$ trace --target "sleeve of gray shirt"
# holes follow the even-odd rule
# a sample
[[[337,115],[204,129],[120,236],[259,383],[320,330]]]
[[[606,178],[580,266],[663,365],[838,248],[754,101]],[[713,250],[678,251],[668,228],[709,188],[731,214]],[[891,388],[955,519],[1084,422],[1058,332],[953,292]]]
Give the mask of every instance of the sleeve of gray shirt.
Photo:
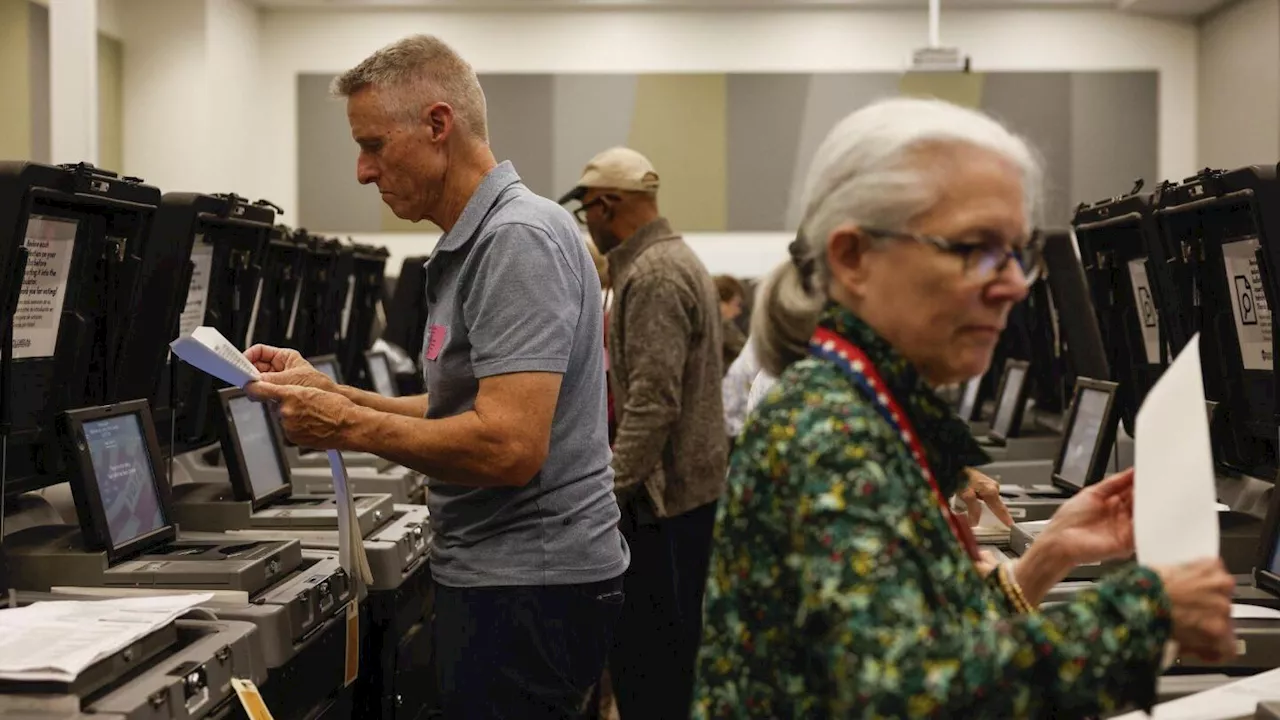
[[[644,482],[660,467],[662,451],[681,412],[684,368],[693,327],[681,290],[673,283],[663,278],[649,277],[635,280],[628,289],[624,323],[626,329],[624,355],[627,359],[628,387],[625,406],[617,409],[619,418],[614,451],[615,486],[619,491]]]
[[[476,264],[472,284],[462,307],[468,329],[474,373],[477,379],[504,374],[527,372],[547,372],[563,374],[568,366],[576,327],[582,310],[583,294],[581,280],[574,272],[560,245],[542,229],[521,224],[507,224],[478,239],[471,258]]]

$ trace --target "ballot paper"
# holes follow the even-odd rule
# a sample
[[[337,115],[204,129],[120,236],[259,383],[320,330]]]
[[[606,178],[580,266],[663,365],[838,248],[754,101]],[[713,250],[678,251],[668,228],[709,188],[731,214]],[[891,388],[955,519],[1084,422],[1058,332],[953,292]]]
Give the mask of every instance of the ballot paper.
[[[237,387],[243,388],[251,382],[259,380],[260,375],[252,363],[229,341],[214,327],[200,326],[187,335],[180,337],[170,344],[172,351],[186,362],[209,374]]]
[[[1280,669],[1275,669],[1202,692],[1158,705],[1150,715],[1142,711],[1137,711],[1120,716],[1117,720],[1145,720],[1150,717],[1156,720],[1233,720],[1237,718],[1253,718],[1259,702],[1280,700]]]
[[[173,621],[213,596],[205,594],[85,601],[48,601],[17,608],[0,610],[0,679],[15,681],[39,681],[70,682],[94,663],[115,653]]]
[[[261,377],[257,370],[239,350],[215,328],[202,326],[170,343],[171,350],[184,361],[229,384],[242,388]],[[348,574],[367,585],[372,582],[372,575],[360,532],[354,505],[348,486],[348,479],[345,463],[339,450],[329,450],[327,454],[334,482],[334,487],[338,508],[339,538],[339,556],[341,565]]]
[[[1136,417],[1134,501],[1134,531],[1138,562],[1147,566],[1171,565],[1218,557],[1220,540],[1215,478],[1200,361],[1199,334],[1191,339],[1148,394]]]

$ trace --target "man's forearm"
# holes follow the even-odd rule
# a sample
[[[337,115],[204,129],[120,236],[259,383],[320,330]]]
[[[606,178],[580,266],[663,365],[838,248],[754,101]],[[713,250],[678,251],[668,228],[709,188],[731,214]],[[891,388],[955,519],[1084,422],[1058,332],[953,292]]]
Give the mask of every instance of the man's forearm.
[[[360,406],[353,412],[341,435],[341,450],[369,452],[443,482],[476,487],[523,486],[538,468],[530,469],[521,464],[522,453],[486,424],[475,411],[440,419],[427,419]]]
[[[425,418],[428,406],[426,394],[402,397],[389,397],[341,384],[338,391],[345,397],[360,406],[386,413],[418,418]]]

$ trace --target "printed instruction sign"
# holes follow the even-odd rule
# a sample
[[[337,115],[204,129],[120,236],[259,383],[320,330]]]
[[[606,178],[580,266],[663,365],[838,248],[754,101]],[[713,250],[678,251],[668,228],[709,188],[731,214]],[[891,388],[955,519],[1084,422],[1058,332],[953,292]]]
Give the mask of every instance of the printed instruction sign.
[[[14,319],[13,359],[52,357],[55,351],[78,226],[78,221],[32,216],[28,220],[24,244],[29,254]]]
[[[191,256],[193,267],[188,292],[183,311],[180,317],[179,337],[185,337],[203,324],[206,315],[213,256],[213,246],[203,243],[203,235],[197,235]]]
[[[1154,365],[1160,363],[1159,316],[1145,265],[1146,257],[1127,262],[1137,311],[1148,362]]]
[[[1232,307],[1244,366],[1246,370],[1272,371],[1274,367],[1271,315],[1266,299],[1256,254],[1260,242],[1254,237],[1223,244],[1222,248],[1226,277],[1232,296]]]

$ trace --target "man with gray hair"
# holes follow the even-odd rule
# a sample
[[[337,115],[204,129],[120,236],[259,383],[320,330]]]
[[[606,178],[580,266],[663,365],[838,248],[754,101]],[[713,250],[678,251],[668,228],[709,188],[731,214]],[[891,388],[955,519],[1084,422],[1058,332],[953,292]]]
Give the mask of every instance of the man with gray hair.
[[[393,399],[333,383],[293,351],[257,346],[246,353],[264,374],[249,393],[277,402],[287,436],[311,448],[368,451],[419,471],[430,478],[428,498],[433,532],[431,566],[436,585],[434,637],[443,712],[447,718],[570,718],[582,716],[602,669],[622,605],[622,578],[630,552],[619,531],[607,433],[602,302],[594,265],[569,212],[527,189],[510,163],[498,164],[488,145],[484,97],[473,69],[441,40],[414,35],[381,50],[335,80],[334,92],[345,98],[353,138],[360,149],[356,176],[362,184],[375,184],[396,216],[413,221],[429,220],[445,230],[426,267],[428,315],[422,359],[427,395]]]

